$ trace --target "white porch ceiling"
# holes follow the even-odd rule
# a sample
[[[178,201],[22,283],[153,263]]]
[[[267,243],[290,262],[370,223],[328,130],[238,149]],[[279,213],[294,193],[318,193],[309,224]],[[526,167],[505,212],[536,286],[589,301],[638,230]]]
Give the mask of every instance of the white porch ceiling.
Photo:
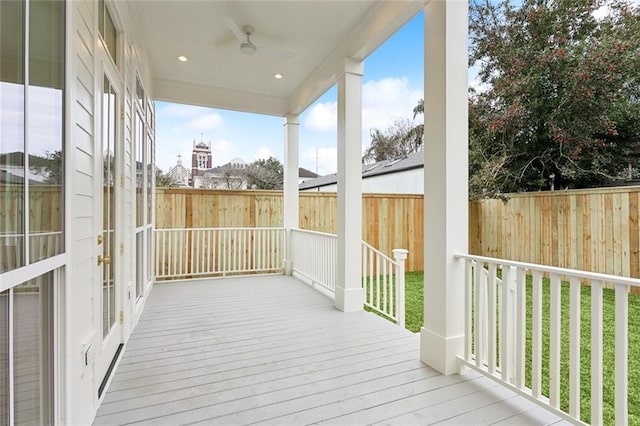
[[[154,97],[158,100],[273,115],[299,114],[335,83],[338,76],[344,71],[344,58],[363,60],[424,7],[425,1],[374,1],[370,0],[348,1],[196,1],[147,0],[134,2],[135,8],[152,74]],[[228,16],[240,26],[251,25],[256,29],[250,40],[258,47],[256,54],[249,56],[239,52],[239,44],[225,21]],[[281,49],[294,53],[291,58],[264,52],[270,48]],[[187,56],[188,62],[177,61],[180,55]],[[279,80],[273,77],[278,72],[285,77]]]

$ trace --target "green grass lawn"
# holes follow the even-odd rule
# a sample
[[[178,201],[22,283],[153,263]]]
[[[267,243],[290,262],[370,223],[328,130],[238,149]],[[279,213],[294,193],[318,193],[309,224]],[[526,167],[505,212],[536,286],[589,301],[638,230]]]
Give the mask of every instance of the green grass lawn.
[[[603,312],[604,348],[603,355],[604,365],[603,370],[604,424],[615,424],[614,411],[614,365],[615,337],[614,333],[615,315],[615,295],[613,290],[604,289],[603,294]],[[628,379],[629,387],[629,425],[640,425],[640,295],[629,294],[629,375]],[[591,325],[590,314],[590,287],[584,286],[582,290],[581,305],[581,412],[583,421],[590,422],[590,329]],[[423,322],[423,272],[408,272],[406,276],[406,328],[417,333]],[[561,408],[568,412],[569,356],[569,285],[563,282],[562,291],[561,402]],[[543,394],[548,395],[549,383],[548,379],[549,363],[549,282],[546,278],[543,282]],[[527,386],[531,387],[531,314],[532,292],[531,277],[527,277],[527,333],[526,376]]]

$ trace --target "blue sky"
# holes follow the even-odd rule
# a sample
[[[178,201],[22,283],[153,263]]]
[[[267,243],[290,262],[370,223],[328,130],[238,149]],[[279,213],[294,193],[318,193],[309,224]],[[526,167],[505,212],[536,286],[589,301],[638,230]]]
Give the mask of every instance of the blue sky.
[[[156,163],[164,172],[176,164],[177,155],[181,155],[185,166],[190,167],[190,157],[193,140],[211,142],[214,166],[224,164],[238,156],[248,162],[271,156],[283,161],[283,118],[277,117],[157,102],[156,107]],[[369,144],[369,128],[386,129],[397,118],[412,119],[412,109],[423,95],[424,53],[423,16],[421,12],[365,60],[363,83],[363,147]],[[324,175],[336,171],[336,104],[337,92],[334,86],[301,115],[299,159],[300,166]],[[416,122],[422,121],[420,116]]]

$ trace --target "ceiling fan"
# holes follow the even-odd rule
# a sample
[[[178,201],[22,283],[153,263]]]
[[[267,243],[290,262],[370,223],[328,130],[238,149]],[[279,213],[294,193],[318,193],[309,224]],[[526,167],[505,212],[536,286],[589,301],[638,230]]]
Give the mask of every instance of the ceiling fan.
[[[240,28],[233,18],[226,16],[225,20],[230,30],[234,35],[240,44],[239,51],[246,55],[263,54],[288,59],[294,57],[296,53],[285,49],[263,46],[262,45],[258,46],[251,41],[251,37],[255,30],[253,26],[249,25],[245,25]]]

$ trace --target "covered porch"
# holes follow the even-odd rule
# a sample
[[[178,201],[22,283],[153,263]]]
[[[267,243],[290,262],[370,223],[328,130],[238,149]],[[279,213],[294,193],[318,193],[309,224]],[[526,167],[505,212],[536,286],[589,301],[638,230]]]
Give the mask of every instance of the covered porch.
[[[419,336],[368,312],[339,313],[331,300],[295,278],[281,275],[165,282],[155,284],[139,323],[128,342],[93,424],[249,424],[253,423],[284,424],[330,423],[335,424],[562,424],[566,421],[470,369],[460,375],[442,375],[419,360]]]

